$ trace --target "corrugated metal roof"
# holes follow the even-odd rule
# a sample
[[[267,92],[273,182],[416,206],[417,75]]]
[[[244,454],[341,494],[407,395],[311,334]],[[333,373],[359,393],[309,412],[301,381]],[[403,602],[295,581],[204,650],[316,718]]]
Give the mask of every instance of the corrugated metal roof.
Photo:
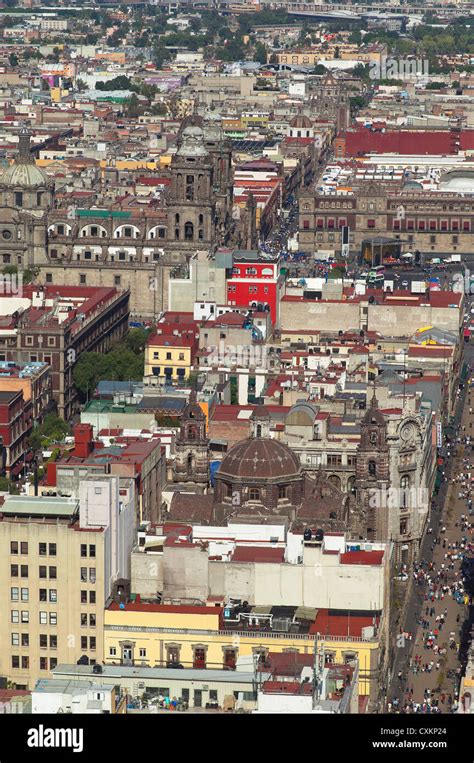
[[[71,498],[56,497],[8,496],[5,501],[2,507],[2,513],[10,515],[40,516],[71,517],[79,511],[79,501]]]

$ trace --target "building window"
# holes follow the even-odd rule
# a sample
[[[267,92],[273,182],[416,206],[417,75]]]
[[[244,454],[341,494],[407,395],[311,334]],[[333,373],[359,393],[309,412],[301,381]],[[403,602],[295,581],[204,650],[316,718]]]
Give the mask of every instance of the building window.
[[[116,651],[116,647],[109,647],[109,656],[116,656],[117,652]]]
[[[45,276],[45,282],[47,283],[51,283],[53,282],[53,278],[52,273],[46,273]]]
[[[20,553],[23,555],[27,555],[28,553],[28,543],[26,542],[21,542],[20,547]]]
[[[52,657],[51,659],[50,657],[50,670],[56,669],[58,662],[57,658]]]
[[[21,600],[25,602],[28,602],[29,600],[29,589],[27,588],[21,588]]]
[[[87,557],[87,544],[81,544],[81,556],[82,558]]]
[[[50,589],[49,592],[49,599],[50,603],[57,603],[57,590],[55,589]]]
[[[96,602],[96,592],[94,591],[90,591],[89,594],[89,603],[91,604],[95,604]]]
[[[119,287],[121,284],[121,277],[120,275],[116,275],[115,277],[114,275],[114,285]]]
[[[29,623],[29,612],[27,611],[23,611],[22,609],[21,614],[21,622],[24,623]]]
[[[80,596],[81,598],[81,604],[87,604],[87,591],[85,590],[81,590]]]
[[[19,588],[17,587],[12,587],[11,590],[11,601],[18,601],[19,599]]]
[[[185,240],[190,241],[194,240],[194,227],[192,222],[186,222],[184,228],[184,234]]]
[[[40,657],[40,670],[47,670],[47,658],[45,657]]]
[[[179,664],[180,658],[180,647],[175,645],[169,645],[166,647],[167,653],[167,665]]]
[[[47,576],[47,567],[45,566],[40,566],[39,569],[39,578],[41,579],[45,579]]]
[[[47,551],[47,544],[45,543],[39,543],[39,555],[42,556],[46,555]]]
[[[11,577],[18,577],[18,565],[11,565],[10,568],[11,572],[10,573]]]
[[[21,643],[22,647],[29,647],[29,634],[27,633],[23,633],[21,637]]]
[[[96,580],[96,569],[94,568],[90,568],[89,571],[89,582],[95,584]]]
[[[43,649],[47,648],[48,644],[48,638],[46,634],[40,634],[39,637],[39,645],[41,649]]]
[[[49,578],[52,579],[57,579],[57,567],[55,566],[50,566],[49,569]]]
[[[147,654],[146,648],[140,648],[139,651],[139,657],[142,658],[146,658]]]
[[[40,625],[47,625],[48,621],[47,614],[47,612],[41,611],[39,613],[39,621]]]
[[[84,274],[80,274],[79,281],[81,286],[82,285],[86,285],[86,275]]]
[[[52,611],[49,615],[49,624],[52,625],[57,625],[57,613],[53,612]]]
[[[42,602],[46,602],[47,600],[47,589],[39,589],[39,601]]]
[[[256,488],[250,488],[249,491],[249,500],[252,501],[259,501],[261,500],[260,489]]]
[[[87,642],[87,638],[88,637],[85,636],[81,637],[81,650],[87,650],[88,646]]]
[[[11,659],[12,668],[15,669],[19,669],[20,665],[20,661],[19,656],[13,655]]]
[[[11,610],[11,622],[14,623],[19,623],[19,611],[17,610]]]
[[[285,500],[287,497],[287,493],[288,487],[285,485],[280,485],[278,488],[278,499],[281,500]]]
[[[95,558],[96,556],[96,546],[92,544],[93,545],[89,545],[89,555],[91,558]]]
[[[206,669],[206,651],[205,647],[194,647],[193,660],[193,669]]]
[[[15,192],[15,197],[14,195],[15,202],[15,206],[20,207],[24,206],[23,205],[23,193],[21,192]]]
[[[81,616],[81,627],[87,627],[87,615],[86,613],[82,613]]]
[[[17,541],[11,541],[10,546],[10,553],[13,555],[17,555],[18,553],[19,546]]]
[[[226,669],[230,669],[235,670],[236,667],[237,653],[235,649],[230,649],[226,648],[224,651],[224,660],[223,667]]]
[[[19,637],[19,633],[12,633],[11,636],[11,645],[14,646],[19,646],[20,641]]]
[[[57,545],[54,543],[50,543],[49,546],[49,555],[52,556],[56,556],[57,554]]]
[[[87,568],[81,568],[80,572],[80,576],[81,582],[86,583],[87,583]]]

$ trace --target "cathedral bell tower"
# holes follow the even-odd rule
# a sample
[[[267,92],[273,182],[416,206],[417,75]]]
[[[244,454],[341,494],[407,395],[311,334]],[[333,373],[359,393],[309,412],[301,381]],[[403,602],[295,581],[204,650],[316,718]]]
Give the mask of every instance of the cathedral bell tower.
[[[206,430],[206,417],[200,406],[194,400],[190,400],[189,404],[184,408],[181,420],[180,430],[175,445],[175,459],[173,471],[173,482],[192,483],[206,487],[209,483],[209,453],[208,448],[209,442]]]
[[[389,467],[389,449],[387,441],[387,424],[383,415],[378,408],[378,403],[374,392],[370,405],[360,424],[360,443],[357,450],[355,482],[355,505],[354,518],[352,522],[352,530],[355,535],[368,540],[377,541],[388,541],[388,507],[387,496],[390,478]]]

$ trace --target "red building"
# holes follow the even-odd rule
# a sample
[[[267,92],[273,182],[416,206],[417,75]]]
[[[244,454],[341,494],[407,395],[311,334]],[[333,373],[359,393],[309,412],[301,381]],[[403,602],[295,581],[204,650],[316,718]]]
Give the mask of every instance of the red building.
[[[280,300],[283,295],[284,279],[280,272],[280,257],[264,257],[257,251],[233,251],[233,268],[231,274],[227,279],[227,305],[247,306],[251,309],[269,312],[273,326],[279,327],[280,313],[279,308]]]
[[[24,400],[22,390],[0,392],[0,441],[3,445],[0,456],[0,473],[5,474],[11,478],[17,478],[34,455],[28,452],[27,439],[32,429],[33,421],[32,402]]]

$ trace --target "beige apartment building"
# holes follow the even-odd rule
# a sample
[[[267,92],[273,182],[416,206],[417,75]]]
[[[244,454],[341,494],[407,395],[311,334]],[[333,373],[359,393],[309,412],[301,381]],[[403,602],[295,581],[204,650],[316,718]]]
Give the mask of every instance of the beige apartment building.
[[[38,679],[50,677],[50,672],[60,663],[76,664],[80,658],[86,657],[89,664],[101,663],[103,659],[103,615],[105,603],[110,596],[114,580],[129,571],[117,569],[118,531],[112,517],[118,515],[108,493],[118,479],[109,477],[108,480],[86,480],[82,485],[89,495],[89,500],[82,498],[8,496],[0,512],[0,605],[2,616],[0,623],[0,673],[19,688],[33,689]],[[111,520],[91,516],[90,500],[97,490],[105,491],[104,501],[112,507]],[[122,483],[120,489],[120,514],[127,517],[127,524],[133,523],[133,501],[122,495]],[[127,533],[130,537],[123,545],[126,552],[132,541],[132,530]]]

